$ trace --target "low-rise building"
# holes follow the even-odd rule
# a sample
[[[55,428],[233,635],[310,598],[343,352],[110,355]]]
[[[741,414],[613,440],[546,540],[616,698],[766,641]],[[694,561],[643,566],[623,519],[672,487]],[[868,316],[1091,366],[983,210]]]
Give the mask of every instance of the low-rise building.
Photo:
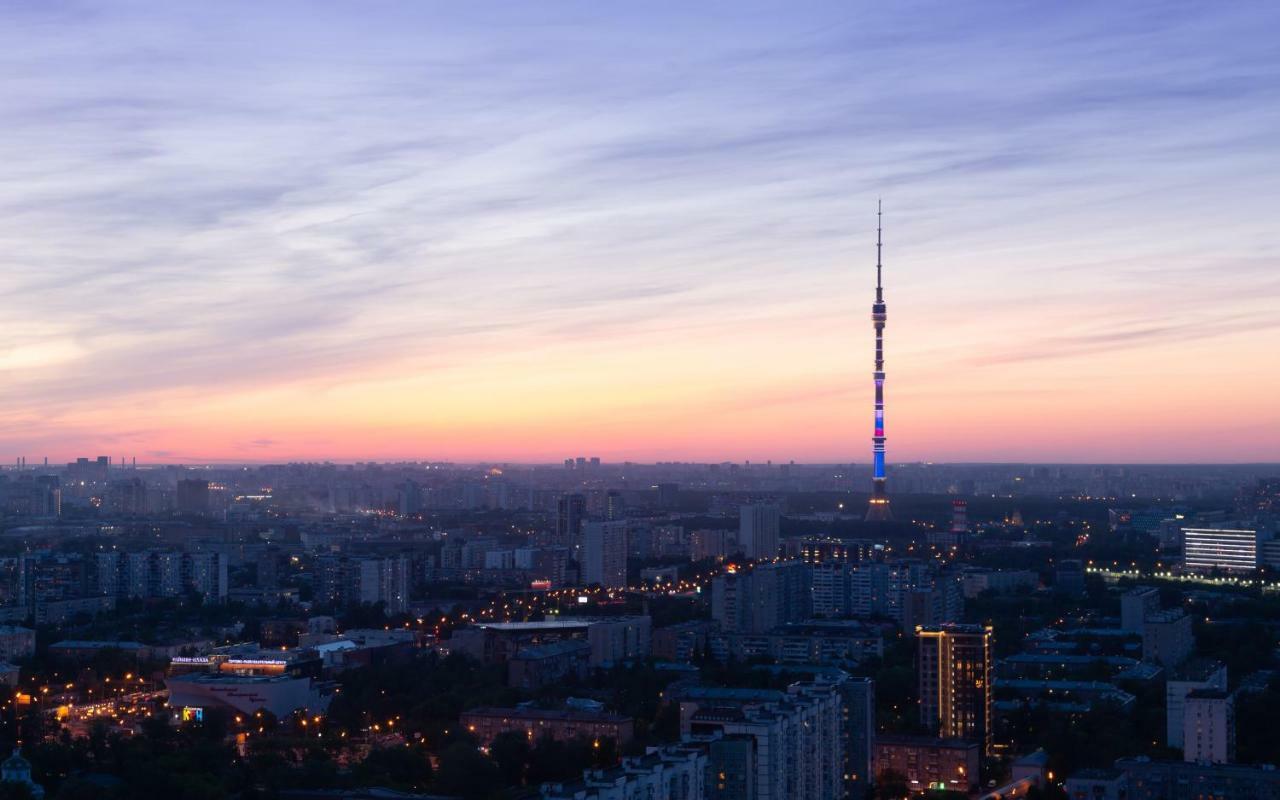
[[[1222,798],[1226,800],[1275,800],[1280,797],[1280,771],[1270,767],[1233,764],[1213,764],[1178,761],[1159,761],[1142,758],[1120,759],[1114,766],[1126,776],[1127,800],[1203,800],[1207,798]]]
[[[570,740],[581,737],[594,741],[613,740],[621,747],[632,739],[634,731],[633,718],[613,714],[569,709],[501,708],[485,707],[462,712],[459,723],[483,745],[488,745],[501,733],[514,731],[524,733],[531,744],[543,738],[558,740]]]
[[[169,706],[179,714],[185,709],[223,708],[239,714],[252,714],[264,709],[277,717],[283,717],[295,711],[322,712],[327,709],[332,696],[326,687],[310,678],[288,675],[240,675],[232,673],[198,673],[172,676],[165,679],[169,692]]]
[[[967,792],[978,787],[981,749],[979,742],[960,739],[941,739],[925,736],[883,735],[876,738],[874,768],[878,781],[888,774],[897,774],[905,777],[907,786],[912,792],[922,792],[929,789],[945,789],[960,792]]]
[[[591,648],[588,642],[577,640],[569,640],[524,648],[508,659],[508,685],[513,688],[534,690],[547,686],[580,680],[585,677],[589,669]]]
[[[1069,800],[1127,800],[1127,779],[1124,773],[1116,769],[1085,769],[1077,772],[1066,780],[1063,788]]]
[[[962,583],[963,593],[966,598],[974,598],[984,593],[1008,594],[1036,588],[1040,579],[1039,574],[1030,570],[1009,570],[969,569],[962,572]]]
[[[26,627],[3,625],[0,628],[0,660],[12,662],[24,659],[33,655],[35,651],[35,631]]]
[[[1106,682],[1090,681],[1012,679],[998,679],[993,686],[1000,697],[1013,697],[1021,701],[1051,709],[1081,712],[1104,706],[1124,710],[1131,709],[1137,697]]]
[[[651,653],[650,629],[652,620],[647,616],[625,616],[594,618],[565,618],[533,622],[482,623],[454,631],[449,642],[452,651],[465,653],[487,664],[504,664],[522,649],[567,640],[586,640],[591,648],[591,667],[606,667],[631,660],[647,658]]]

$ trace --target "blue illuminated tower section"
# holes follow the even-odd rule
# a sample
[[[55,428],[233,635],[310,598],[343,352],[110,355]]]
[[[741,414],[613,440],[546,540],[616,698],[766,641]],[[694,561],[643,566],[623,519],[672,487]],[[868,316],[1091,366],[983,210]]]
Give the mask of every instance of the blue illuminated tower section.
[[[887,521],[893,520],[886,488],[884,409],[884,386],[883,333],[887,318],[881,279],[882,265],[881,255],[882,244],[881,208],[878,201],[877,212],[877,257],[876,270],[877,280],[875,301],[872,310],[872,318],[875,334],[875,357],[873,374],[875,387],[873,449],[873,486],[866,517],[866,521]]]

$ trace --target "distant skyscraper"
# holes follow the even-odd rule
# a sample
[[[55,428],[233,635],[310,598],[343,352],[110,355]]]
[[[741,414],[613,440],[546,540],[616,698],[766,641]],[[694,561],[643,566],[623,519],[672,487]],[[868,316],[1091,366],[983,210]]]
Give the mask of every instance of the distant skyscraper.
[[[984,753],[990,753],[991,737],[992,699],[990,683],[992,660],[992,629],[978,625],[949,624],[932,627],[920,627],[915,630],[919,647],[919,686],[921,721],[925,726],[936,729],[939,738],[962,738],[980,743]]]
[[[408,516],[419,513],[424,509],[424,495],[421,486],[413,480],[409,480],[399,486],[398,495],[398,510],[400,516]]]
[[[881,255],[882,245],[881,211],[878,203],[877,214],[877,278],[876,293],[872,316],[875,333],[875,358],[873,375],[875,387],[873,449],[873,486],[866,517],[866,521],[887,521],[892,519],[886,488],[885,459],[884,406],[883,386],[885,377],[883,354],[883,332],[887,319],[886,305],[884,301],[881,277],[882,267]]]
[[[179,513],[196,515],[207,514],[210,508],[210,497],[208,481],[196,479],[180,479],[177,483],[177,505]]]
[[[558,500],[555,544],[566,546],[572,549],[576,556],[577,550],[581,545],[581,530],[586,511],[586,499],[584,495],[575,493],[561,496]]]
[[[605,518],[608,520],[621,520],[626,518],[626,505],[625,500],[621,492],[616,490],[608,490],[605,500]]]
[[[957,499],[952,501],[952,516],[951,533],[961,536],[969,532],[969,528],[967,516],[967,500]]]
[[[758,559],[774,558],[778,555],[781,509],[775,504],[759,503],[740,506],[740,524],[738,538],[739,546],[746,557]]]

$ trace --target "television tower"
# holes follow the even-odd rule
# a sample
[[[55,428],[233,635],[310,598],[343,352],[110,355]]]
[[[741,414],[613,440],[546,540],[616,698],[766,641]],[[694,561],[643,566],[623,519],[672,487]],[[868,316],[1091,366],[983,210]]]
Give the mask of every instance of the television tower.
[[[874,410],[873,457],[873,486],[865,521],[889,521],[893,519],[886,489],[885,457],[884,404],[883,386],[885,377],[883,354],[883,332],[887,318],[881,279],[882,267],[881,253],[882,249],[881,203],[877,202],[877,252],[876,275],[877,279],[875,300],[872,310],[872,319],[875,332],[875,356],[873,377],[875,386]]]

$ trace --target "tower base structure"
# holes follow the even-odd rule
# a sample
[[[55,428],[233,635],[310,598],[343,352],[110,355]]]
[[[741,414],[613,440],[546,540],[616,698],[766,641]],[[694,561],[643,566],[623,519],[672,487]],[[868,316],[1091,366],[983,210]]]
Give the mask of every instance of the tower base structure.
[[[875,492],[869,500],[868,509],[864,519],[866,522],[886,522],[893,521],[893,517],[890,505],[889,498],[884,494],[880,492]]]

